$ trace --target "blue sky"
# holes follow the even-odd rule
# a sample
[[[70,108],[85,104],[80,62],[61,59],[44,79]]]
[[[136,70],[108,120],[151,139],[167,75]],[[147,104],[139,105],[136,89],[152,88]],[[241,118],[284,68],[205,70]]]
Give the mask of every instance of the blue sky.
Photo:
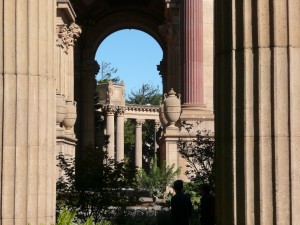
[[[162,81],[156,66],[159,64],[162,58],[162,50],[158,43],[148,34],[138,30],[130,29],[115,32],[108,36],[100,45],[96,54],[96,59],[101,67],[101,61],[109,62],[114,67],[118,69],[117,73],[115,75],[119,76],[125,83],[126,93],[126,97],[132,91],[139,90],[143,83],[151,83],[155,88],[158,84],[160,90],[162,90]],[[97,79],[101,77],[99,72]]]

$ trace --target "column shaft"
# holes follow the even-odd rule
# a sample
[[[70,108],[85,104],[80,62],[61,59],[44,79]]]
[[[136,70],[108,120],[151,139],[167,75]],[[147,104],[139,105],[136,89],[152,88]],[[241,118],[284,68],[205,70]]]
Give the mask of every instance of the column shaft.
[[[95,112],[94,103],[94,96],[96,81],[95,77],[99,70],[99,64],[94,60],[87,60],[84,62],[83,69],[80,80],[81,82],[81,98],[79,103],[78,101],[78,106],[80,109],[80,115],[78,115],[78,120],[80,120],[79,124],[81,133],[81,139],[80,141],[83,148],[87,146],[94,145],[94,110]]]
[[[203,77],[203,11],[202,13],[203,1],[201,0],[186,0],[182,2],[183,6],[183,22],[184,20],[183,29],[183,58],[184,62],[183,89],[183,103],[189,105],[189,104],[196,105],[200,105],[200,106],[204,104]]]
[[[136,167],[141,168],[142,168],[142,127],[143,121],[141,120],[136,120],[136,131],[135,154],[135,163]]]
[[[106,122],[106,134],[109,135],[109,142],[107,146],[108,157],[111,158],[115,158],[115,141],[114,116],[114,112],[112,108],[111,107],[107,107]]]
[[[124,158],[124,109],[120,108],[119,108],[117,112],[117,129],[116,152],[116,160],[119,161],[123,160]]]
[[[300,218],[297,212],[299,205],[299,190],[300,184],[299,167],[296,161],[300,160],[299,148],[300,142],[299,136],[300,132],[299,121],[295,116],[299,109],[300,95],[299,86],[299,78],[296,74],[299,69],[300,61],[300,34],[299,23],[295,22],[300,18],[299,2],[294,1],[284,2],[275,0],[267,1],[236,1],[234,5],[223,1],[216,2],[215,13],[215,38],[216,42],[215,79],[216,146],[217,152],[217,214],[218,224],[261,224],[265,225],[284,224],[297,224]]]
[[[53,64],[54,58],[55,2],[50,0],[16,1],[4,0],[0,7],[0,15],[1,19],[0,28],[0,53],[3,58],[0,63],[0,128],[0,141],[1,151],[0,155],[1,163],[0,167],[1,173],[0,224],[29,224],[33,225],[42,224],[53,224],[55,220],[55,135],[55,89]]]

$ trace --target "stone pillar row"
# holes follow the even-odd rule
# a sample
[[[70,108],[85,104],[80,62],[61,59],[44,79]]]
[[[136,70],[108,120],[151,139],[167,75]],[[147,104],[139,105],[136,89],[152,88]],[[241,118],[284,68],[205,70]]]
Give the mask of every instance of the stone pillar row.
[[[56,95],[54,74],[55,28],[55,1],[49,0],[22,0],[18,1],[4,0],[0,5],[0,53],[1,57],[0,64],[0,162],[0,184],[0,224],[11,225],[20,225],[29,224],[33,225],[44,224],[55,224],[55,186],[56,182],[55,171],[55,150],[56,106],[55,95]]]
[[[299,118],[300,102],[300,1],[280,1],[274,0],[260,1],[237,1],[229,5],[227,1],[217,1],[215,9],[215,38],[216,42],[215,63],[215,103],[216,123],[217,175],[217,224],[230,225],[252,224],[275,225],[299,224],[300,218],[299,210],[300,206],[300,122]]]
[[[105,106],[106,118],[106,135],[109,135],[109,142],[107,146],[108,158],[116,158],[116,161],[120,161],[124,159],[124,123],[125,121],[124,116],[125,108],[119,106],[115,107],[110,105]],[[136,119],[136,126],[135,135],[136,133],[135,142],[135,165],[140,168],[142,168],[142,126],[145,120]],[[115,114],[116,116],[116,129],[115,126]]]

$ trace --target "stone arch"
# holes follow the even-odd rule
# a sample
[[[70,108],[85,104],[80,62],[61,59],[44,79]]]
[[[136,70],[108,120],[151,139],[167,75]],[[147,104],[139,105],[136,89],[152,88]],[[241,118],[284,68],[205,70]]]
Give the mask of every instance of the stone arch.
[[[95,9],[91,14],[93,19],[87,21],[78,16],[79,23],[81,23],[82,31],[81,37],[77,44],[75,54],[75,93],[75,99],[78,103],[78,119],[75,128],[78,135],[78,149],[81,149],[85,146],[94,143],[93,136],[94,129],[93,114],[93,92],[92,94],[93,88],[94,80],[94,76],[98,73],[99,67],[95,59],[96,51],[103,40],[111,34],[119,30],[126,29],[136,29],[144,32],[151,36],[160,46],[163,52],[163,58],[166,54],[166,42],[159,28],[164,22],[163,10],[161,15],[154,14],[151,11],[140,8],[131,8],[123,7],[116,9],[108,7],[104,13],[99,9]],[[157,62],[158,65],[161,62]]]

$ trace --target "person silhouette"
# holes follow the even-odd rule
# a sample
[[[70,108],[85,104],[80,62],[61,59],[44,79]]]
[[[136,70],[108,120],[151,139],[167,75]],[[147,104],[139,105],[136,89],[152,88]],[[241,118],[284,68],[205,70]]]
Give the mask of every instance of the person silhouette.
[[[215,225],[215,201],[214,197],[210,192],[210,188],[208,184],[204,184],[201,188],[201,192],[200,209],[200,219],[201,225]]]
[[[190,199],[187,195],[183,193],[183,181],[181,180],[176,180],[173,185],[173,189],[174,189],[176,194],[171,198],[171,207],[172,225],[188,225],[192,215],[192,204]]]

